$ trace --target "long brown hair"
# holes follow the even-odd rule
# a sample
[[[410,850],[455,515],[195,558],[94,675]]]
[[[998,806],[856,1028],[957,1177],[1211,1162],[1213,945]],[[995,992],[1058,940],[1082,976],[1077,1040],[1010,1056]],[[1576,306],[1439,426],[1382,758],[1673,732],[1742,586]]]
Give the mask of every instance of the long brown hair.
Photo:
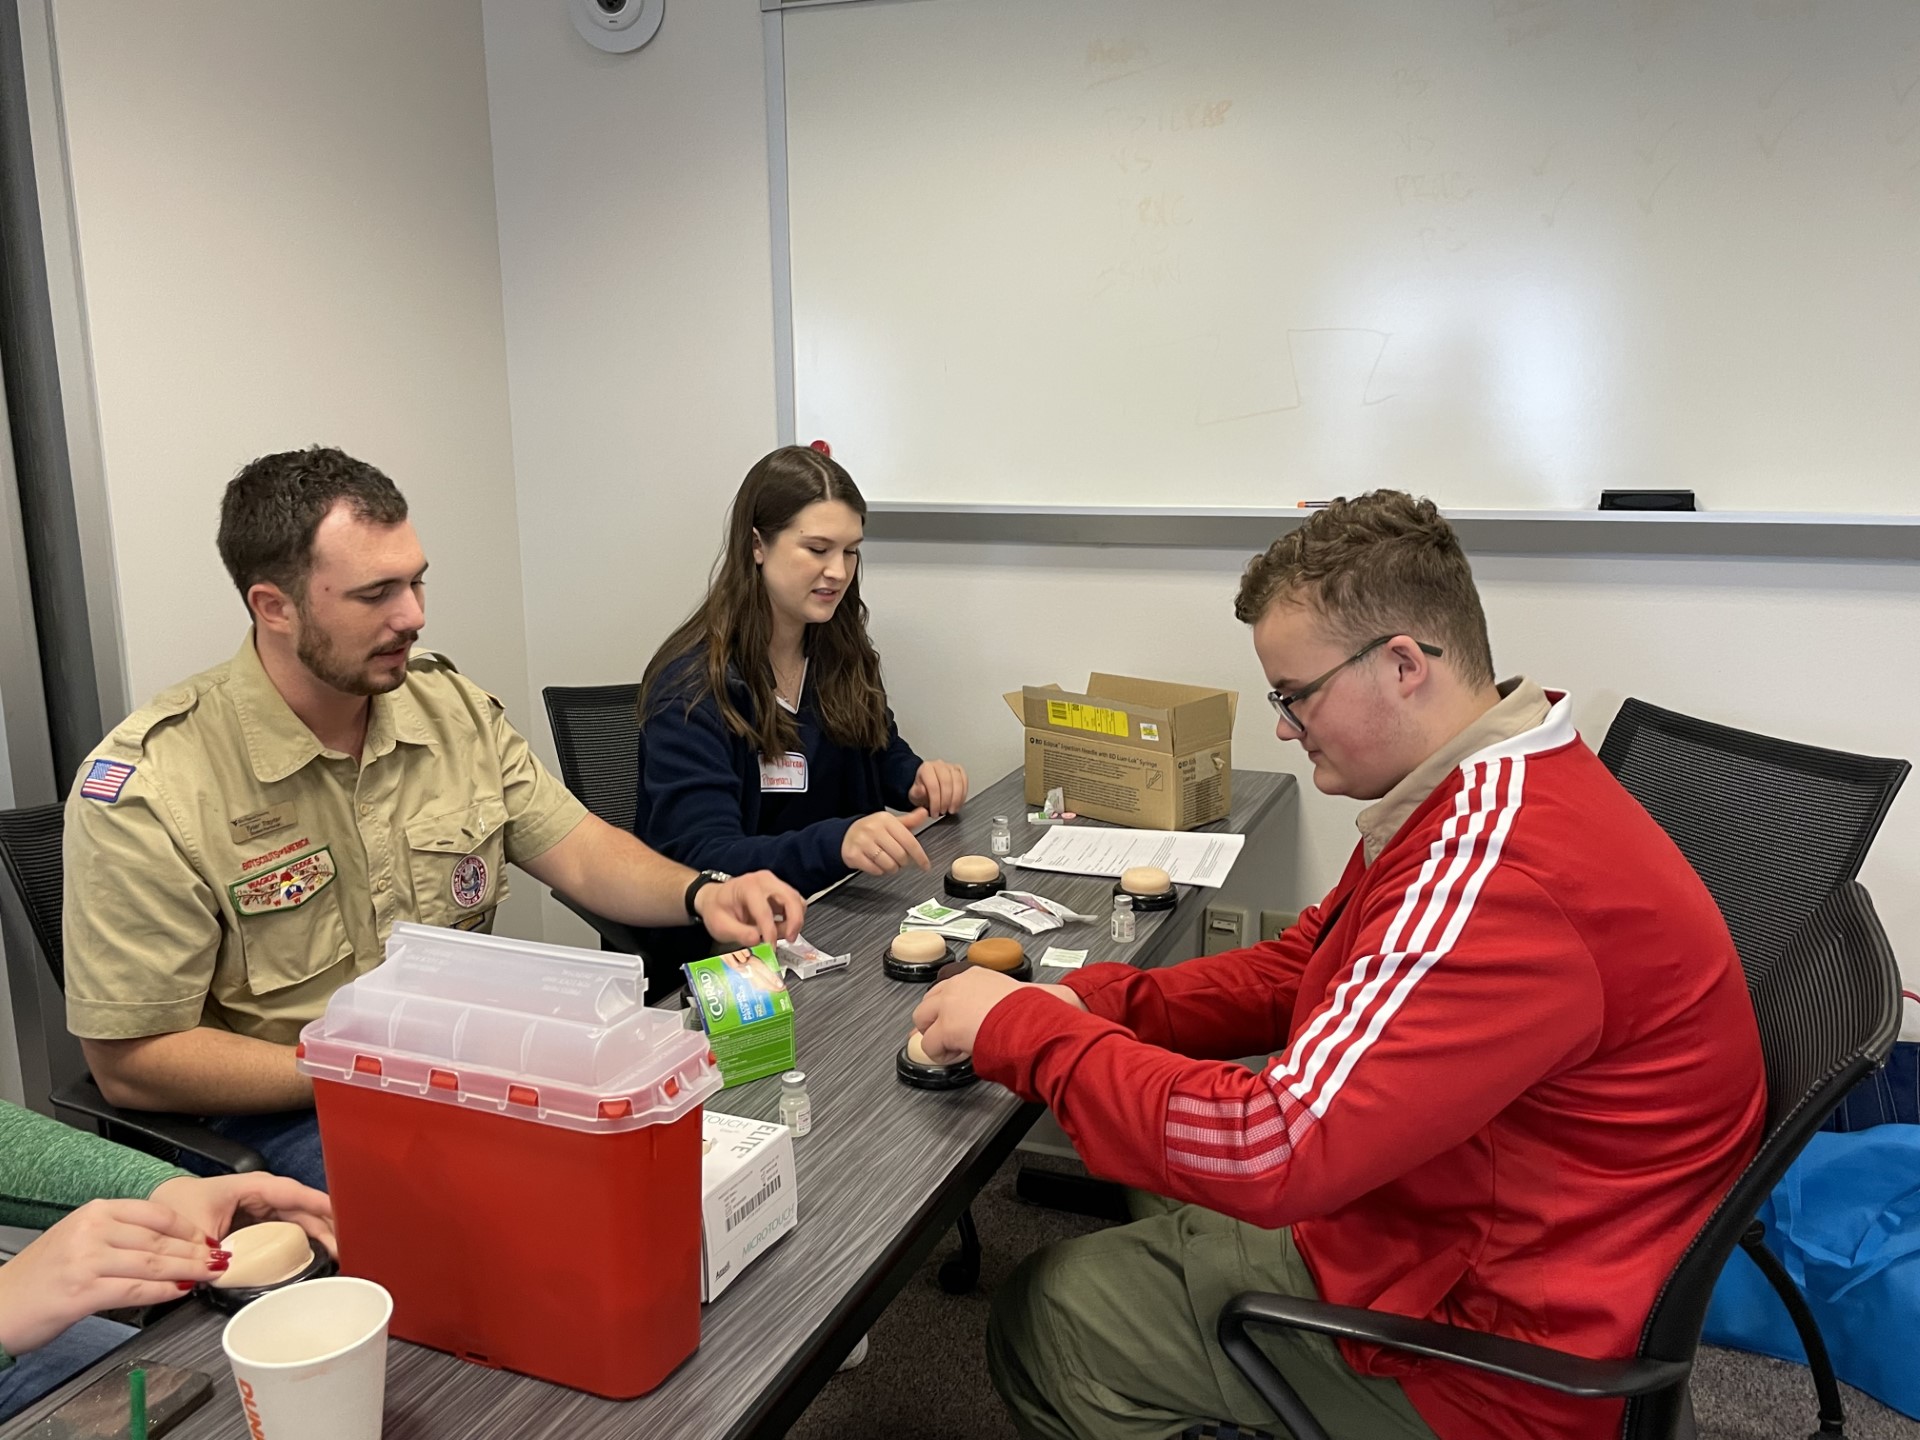
[[[770,649],[772,626],[770,604],[753,550],[755,532],[768,547],[808,505],[827,500],[843,502],[865,522],[868,506],[846,470],[819,449],[790,445],[776,450],[752,466],[734,499],[724,543],[702,604],[662,643],[643,673],[638,710],[642,727],[662,699],[682,698],[689,709],[710,693],[728,730],[752,740],[763,758],[774,759],[800,746],[794,718],[777,703]],[[830,738],[844,747],[877,751],[888,745],[887,709],[879,658],[867,634],[867,610],[860,596],[857,562],[831,620],[805,626],[803,642],[820,722]],[[729,683],[730,672],[745,688],[751,701],[751,720],[736,704]],[[704,648],[703,664],[668,679],[668,670]]]

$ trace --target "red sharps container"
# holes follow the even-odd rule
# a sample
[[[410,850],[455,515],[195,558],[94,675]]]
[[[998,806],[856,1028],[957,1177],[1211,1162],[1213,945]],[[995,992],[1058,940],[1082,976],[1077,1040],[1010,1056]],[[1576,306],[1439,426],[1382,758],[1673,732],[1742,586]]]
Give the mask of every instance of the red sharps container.
[[[312,1079],[344,1273],[382,1283],[394,1297],[391,1334],[470,1359],[615,1399],[649,1392],[698,1346],[700,1317],[701,1106],[722,1083],[703,1034],[682,1028],[678,1012],[645,1007],[646,976],[639,959],[402,923],[394,926],[383,965],[342,987],[301,1036],[298,1065]]]

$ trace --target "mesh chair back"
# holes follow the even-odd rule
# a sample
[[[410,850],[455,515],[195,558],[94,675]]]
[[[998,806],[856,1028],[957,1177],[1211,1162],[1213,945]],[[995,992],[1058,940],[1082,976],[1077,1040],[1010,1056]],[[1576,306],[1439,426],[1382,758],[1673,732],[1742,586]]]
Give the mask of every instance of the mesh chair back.
[[[1855,1083],[1887,1060],[1899,1029],[1901,976],[1866,890],[1847,880],[1815,909],[1773,968],[1751,987],[1766,1070],[1767,1116],[1762,1147],[1681,1258],[1650,1313],[1638,1353],[1649,1358],[1690,1360],[1696,1350],[1712,1288],[1741,1234],[1809,1139]],[[1630,1401],[1624,1434],[1632,1440],[1670,1435],[1683,1390]]]
[[[564,783],[595,815],[619,829],[631,832],[635,821],[638,786],[638,682],[590,687],[547,686],[543,692]]]
[[[1696,719],[1631,698],[1624,703],[1600,747],[1599,758],[1670,836],[1701,877],[1727,920],[1751,988],[1768,975],[1808,916],[1835,887],[1856,877],[1883,819],[1911,767],[1906,760],[1868,757],[1783,741]]]
[[[62,840],[64,807],[58,803],[0,813],[0,860],[27,917],[34,939],[59,983],[64,989],[62,912],[63,898]]]

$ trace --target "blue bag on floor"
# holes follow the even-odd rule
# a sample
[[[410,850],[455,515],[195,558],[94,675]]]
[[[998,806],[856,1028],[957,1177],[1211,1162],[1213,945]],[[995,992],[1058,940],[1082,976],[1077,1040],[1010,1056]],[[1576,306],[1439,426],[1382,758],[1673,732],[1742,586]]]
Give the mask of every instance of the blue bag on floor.
[[[1910,1417],[1920,1419],[1920,1125],[1890,1124],[1857,1133],[1817,1133],[1759,1212],[1769,1246],[1801,1289],[1817,1320],[1839,1377]],[[1805,1353],[1784,1306],[1753,1262],[1736,1248],[1716,1285],[1704,1328],[1705,1341],[1805,1363]]]

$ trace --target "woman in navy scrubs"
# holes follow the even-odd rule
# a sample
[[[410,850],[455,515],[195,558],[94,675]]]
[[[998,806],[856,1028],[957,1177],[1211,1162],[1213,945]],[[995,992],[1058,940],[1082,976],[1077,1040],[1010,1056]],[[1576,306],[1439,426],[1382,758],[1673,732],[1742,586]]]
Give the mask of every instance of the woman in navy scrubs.
[[[927,820],[957,810],[967,796],[967,776],[955,763],[922,760],[899,735],[887,700],[859,589],[859,554],[867,506],[849,474],[818,443],[775,450],[750,469],[734,500],[725,545],[702,604],[662,645],[645,670],[640,697],[640,785],[634,832],[657,850],[697,869],[736,873],[765,868],[808,895],[854,871],[881,875],[928,862],[913,832]],[[675,963],[712,953],[699,926],[649,934],[651,955]]]

